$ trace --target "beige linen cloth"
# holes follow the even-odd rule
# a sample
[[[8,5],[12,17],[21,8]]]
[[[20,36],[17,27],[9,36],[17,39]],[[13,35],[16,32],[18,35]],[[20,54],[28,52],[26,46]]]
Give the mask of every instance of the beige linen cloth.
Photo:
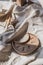
[[[18,22],[18,24],[16,25],[16,28],[26,22],[29,22],[28,29],[27,32],[35,34],[39,39],[41,43],[41,47],[35,53],[27,56],[22,56],[14,52],[12,52],[11,55],[9,56],[9,60],[4,62],[0,62],[0,65],[42,65],[43,64],[43,8],[39,4],[36,3],[34,3],[30,5],[26,5],[26,7],[24,6],[22,11],[18,11],[18,9],[17,8],[18,6],[15,4],[14,9],[13,9],[13,13],[12,14],[16,13],[16,16],[19,22]],[[15,31],[12,25],[9,25],[8,29],[9,31],[8,32],[5,32],[6,31],[6,29],[3,29],[4,27],[1,26],[0,28],[0,30],[3,30],[1,31],[0,35],[2,35],[4,37],[4,42],[6,39],[11,37],[10,35],[13,34]],[[3,40],[2,41],[0,41],[0,45],[3,44]],[[4,24],[5,25],[5,22],[3,24],[0,22],[0,25],[3,25]],[[10,4],[12,4],[11,1]],[[6,36],[8,34],[8,36]],[[3,28],[1,29],[1,28]]]

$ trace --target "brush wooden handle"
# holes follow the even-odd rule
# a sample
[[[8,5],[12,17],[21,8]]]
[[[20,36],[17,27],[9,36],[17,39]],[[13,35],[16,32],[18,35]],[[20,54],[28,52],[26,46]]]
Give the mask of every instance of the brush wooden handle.
[[[9,18],[10,17],[11,17],[14,6],[14,3],[9,10],[10,11],[8,11],[4,14],[0,16],[0,21],[3,21]]]

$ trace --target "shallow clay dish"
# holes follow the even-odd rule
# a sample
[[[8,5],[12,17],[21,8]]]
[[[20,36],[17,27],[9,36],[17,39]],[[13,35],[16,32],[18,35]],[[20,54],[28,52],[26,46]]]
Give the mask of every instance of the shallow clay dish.
[[[39,41],[37,37],[35,35],[31,34],[29,34],[30,36],[30,40],[24,44],[22,44],[14,42],[12,44],[13,47],[16,52],[22,55],[27,55],[32,53],[37,49],[39,45]]]
[[[23,44],[29,41],[30,37],[29,34],[25,34],[19,41],[15,41],[13,42],[20,44],[18,43]]]

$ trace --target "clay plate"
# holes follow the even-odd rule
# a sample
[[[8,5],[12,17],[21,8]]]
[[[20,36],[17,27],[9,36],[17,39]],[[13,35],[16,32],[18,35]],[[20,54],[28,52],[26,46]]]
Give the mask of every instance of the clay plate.
[[[15,51],[20,54],[23,55],[27,55],[33,53],[39,46],[39,39],[34,35],[29,33],[30,36],[30,40],[24,44],[17,43],[13,42],[12,45]]]
[[[23,44],[29,41],[30,37],[29,34],[25,34],[19,41],[14,41],[14,42],[19,44]]]

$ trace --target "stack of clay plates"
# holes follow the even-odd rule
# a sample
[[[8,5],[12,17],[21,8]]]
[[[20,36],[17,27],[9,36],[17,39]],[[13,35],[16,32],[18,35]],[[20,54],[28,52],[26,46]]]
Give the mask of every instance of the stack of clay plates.
[[[10,39],[6,40],[8,42],[12,40],[14,40],[12,42],[12,46],[14,50],[18,53],[22,55],[27,55],[33,53],[39,46],[39,39],[34,35],[30,33],[27,33],[28,28],[29,24],[28,22],[22,22],[24,23],[20,25],[16,31],[11,37]]]
[[[33,53],[39,46],[39,42],[38,38],[34,35],[30,33],[26,33],[23,37],[24,38],[22,38],[18,41],[14,41],[12,44],[13,47],[15,51],[19,54],[24,55],[28,55]]]

